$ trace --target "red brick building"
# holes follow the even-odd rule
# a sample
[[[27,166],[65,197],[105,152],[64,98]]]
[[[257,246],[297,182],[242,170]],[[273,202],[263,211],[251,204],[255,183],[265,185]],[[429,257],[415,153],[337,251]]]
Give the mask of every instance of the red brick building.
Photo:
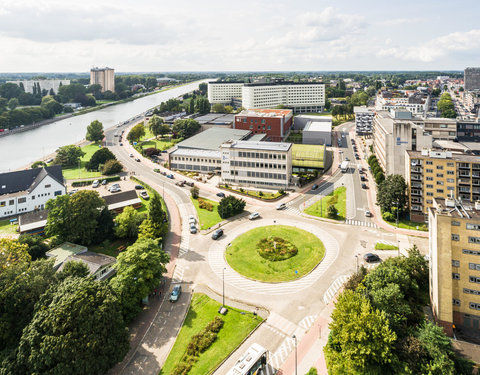
[[[269,141],[278,142],[283,141],[285,137],[292,125],[292,121],[293,115],[292,110],[284,109],[248,109],[250,110],[245,110],[236,115],[233,124],[233,128],[238,129],[249,130],[256,134],[266,134]]]

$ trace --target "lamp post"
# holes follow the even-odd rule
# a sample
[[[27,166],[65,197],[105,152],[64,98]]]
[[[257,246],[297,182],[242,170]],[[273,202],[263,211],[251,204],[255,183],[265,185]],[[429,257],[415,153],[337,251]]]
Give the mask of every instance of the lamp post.
[[[297,340],[296,335],[293,335],[292,337],[295,341],[295,375],[297,375]]]
[[[399,201],[396,201],[397,212],[395,213],[397,214],[396,221],[396,225],[398,229],[399,223]]]
[[[226,268],[224,267],[222,271],[222,307],[224,307],[225,303],[225,285],[224,280],[225,280],[224,276],[224,272]]]
[[[355,255],[356,261],[356,272],[358,275],[359,269],[359,264],[358,255]]]
[[[397,256],[400,256],[400,240],[397,240]]]

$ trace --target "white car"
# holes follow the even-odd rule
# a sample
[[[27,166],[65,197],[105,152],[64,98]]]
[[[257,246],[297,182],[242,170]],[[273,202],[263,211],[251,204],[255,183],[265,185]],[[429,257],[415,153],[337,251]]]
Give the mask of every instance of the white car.
[[[110,189],[110,192],[113,193],[120,192],[121,190],[121,188],[119,187],[114,187]]]
[[[196,223],[196,218],[192,215],[190,215],[188,221],[190,225],[195,225]]]
[[[286,208],[286,204],[285,203],[281,203],[277,205],[276,208],[278,210],[282,210]]]
[[[92,188],[96,188],[100,186],[100,184],[99,180],[95,180],[92,184]]]
[[[260,214],[258,212],[254,212],[252,213],[248,216],[249,220],[254,220],[258,218],[260,218]]]
[[[147,191],[143,191],[139,194],[143,199],[148,200],[150,198],[148,193]]]
[[[135,156],[131,153],[130,152],[129,157],[133,158]]]

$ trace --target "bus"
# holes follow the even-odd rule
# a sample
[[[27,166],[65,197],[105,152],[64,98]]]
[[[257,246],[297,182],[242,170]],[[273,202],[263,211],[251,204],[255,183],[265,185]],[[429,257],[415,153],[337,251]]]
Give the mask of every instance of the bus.
[[[340,167],[342,173],[346,173],[348,169],[348,165],[349,165],[348,161],[343,161],[340,166]]]
[[[258,344],[254,343],[248,349],[238,360],[234,366],[226,375],[266,375],[267,354],[267,350]]]

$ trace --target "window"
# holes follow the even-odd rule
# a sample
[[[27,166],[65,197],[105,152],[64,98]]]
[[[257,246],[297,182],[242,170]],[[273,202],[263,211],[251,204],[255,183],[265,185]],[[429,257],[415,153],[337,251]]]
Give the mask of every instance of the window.
[[[6,201],[1,201],[0,203],[0,207],[5,207],[6,205]]]
[[[452,301],[454,306],[460,306],[460,300],[458,299],[453,299]]]
[[[447,175],[453,175],[456,173],[453,171],[447,171]]]
[[[463,290],[464,293],[469,294],[480,295],[480,290],[476,290],[465,288]]]
[[[460,222],[456,221],[452,221],[451,224],[453,226],[460,226]]]
[[[452,279],[459,280],[460,278],[460,274],[458,273],[452,273]]]
[[[469,250],[467,249],[463,249],[462,252],[463,254],[472,255],[480,255],[480,251]]]
[[[429,173],[433,173],[433,169],[426,169],[426,172]]]
[[[9,200],[9,204],[10,206],[15,204],[15,202],[12,198],[12,200]]]
[[[478,224],[467,223],[466,225],[466,229],[471,230],[480,230],[480,225]]]
[[[427,183],[426,188],[433,188],[433,185],[432,184],[428,184]]]
[[[450,162],[448,162],[447,165],[447,167],[454,167],[454,163]]]
[[[439,165],[438,166],[437,164],[436,169],[441,170],[443,170],[443,166]]]
[[[454,179],[450,178],[447,178],[447,183],[454,183]]]
[[[433,177],[429,176],[427,176],[426,179],[428,181],[433,181]]]
[[[480,264],[473,263],[469,263],[469,269],[474,270],[480,271]]]
[[[50,188],[51,186],[52,185],[49,184],[45,185],[45,188]]]
[[[31,198],[33,200],[35,200],[35,195],[32,195]]]
[[[469,276],[469,281],[472,283],[476,283],[480,284],[480,277],[473,276]]]
[[[26,202],[26,198],[19,198],[18,201],[19,205],[21,203],[25,203]]]
[[[436,176],[438,178],[443,178],[444,177],[443,174],[437,173]]]
[[[451,236],[451,240],[454,241],[459,241],[460,238],[458,234],[452,234]]]
[[[444,193],[444,190],[442,189],[437,189],[437,191],[436,189],[437,193]]]
[[[426,163],[427,165],[431,165],[434,163],[432,161],[428,161],[427,159]]]
[[[456,260],[452,260],[452,266],[455,267],[459,267],[460,265],[460,261]]]
[[[474,237],[470,236],[469,235],[468,240],[469,243],[480,244],[480,237]]]
[[[480,303],[478,303],[470,302],[469,305],[471,309],[480,310]]]
[[[439,185],[444,185],[444,182],[442,181],[437,181],[436,184]]]

